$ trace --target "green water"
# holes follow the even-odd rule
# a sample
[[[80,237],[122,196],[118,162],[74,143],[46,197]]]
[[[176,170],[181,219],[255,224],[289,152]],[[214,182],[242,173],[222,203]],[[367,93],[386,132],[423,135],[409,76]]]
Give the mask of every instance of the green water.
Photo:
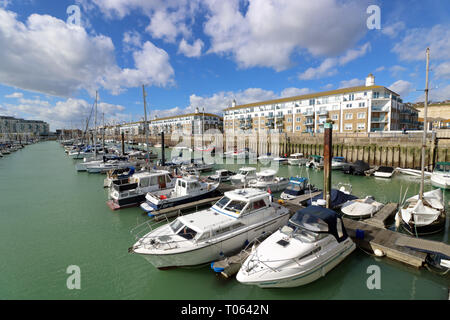
[[[107,194],[102,187],[104,176],[75,172],[74,161],[67,157],[58,142],[46,142],[29,146],[0,160],[0,299],[232,299],[448,299],[449,278],[437,275],[425,270],[416,270],[391,261],[370,256],[358,249],[341,264],[323,278],[307,286],[289,289],[263,289],[239,284],[235,279],[225,280],[219,277],[207,266],[159,271],[139,256],[130,254],[126,250],[135,242],[128,231],[135,225],[148,219],[138,208],[134,208],[113,212],[106,206]],[[388,181],[373,178],[348,176],[338,172],[333,172],[333,183],[348,182],[353,185],[353,193],[359,196],[372,195],[381,201],[398,201],[401,187],[403,191],[408,187],[408,195],[418,194],[419,181],[398,176]],[[69,265],[78,265],[81,271],[81,290],[69,290],[65,284],[69,275],[65,272]],[[381,270],[381,290],[368,290],[366,283],[368,278],[367,269],[369,265],[378,265]],[[299,167],[281,166],[279,174],[287,177],[301,174]],[[315,185],[322,187],[322,173],[304,169],[303,175],[309,175]],[[448,231],[432,238],[448,242]],[[225,165],[232,170],[243,165]]]

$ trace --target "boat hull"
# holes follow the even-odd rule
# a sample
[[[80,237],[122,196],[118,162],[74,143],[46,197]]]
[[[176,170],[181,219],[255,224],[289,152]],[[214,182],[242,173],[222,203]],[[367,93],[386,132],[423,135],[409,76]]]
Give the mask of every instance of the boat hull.
[[[431,177],[431,181],[432,185],[437,187],[445,189],[449,189],[450,187],[450,177],[446,177],[434,174]]]

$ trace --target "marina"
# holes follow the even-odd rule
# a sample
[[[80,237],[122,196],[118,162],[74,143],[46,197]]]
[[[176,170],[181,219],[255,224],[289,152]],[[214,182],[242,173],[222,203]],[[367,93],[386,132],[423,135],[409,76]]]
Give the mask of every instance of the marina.
[[[419,245],[392,238],[397,234],[391,224],[393,207],[379,212],[380,222],[377,226],[344,218],[344,223],[350,236],[358,244],[356,229],[364,230],[364,240],[371,239],[372,249],[368,246],[358,248],[341,263],[324,277],[306,286],[287,289],[258,289],[243,285],[231,278],[226,281],[214,275],[209,264],[160,272],[143,259],[127,252],[134,240],[129,231],[150,219],[140,208],[131,208],[113,212],[105,205],[107,190],[103,188],[104,176],[75,172],[74,167],[76,161],[66,156],[57,142],[44,142],[32,145],[4,157],[0,163],[1,178],[16,182],[7,186],[2,184],[0,190],[5,196],[2,205],[5,209],[1,226],[2,241],[0,245],[11,261],[16,261],[14,269],[8,264],[3,264],[4,275],[1,288],[2,294],[17,298],[65,298],[178,299],[192,299],[192,290],[196,291],[195,299],[331,299],[448,299],[448,277],[396,261],[401,258],[375,257],[371,250],[380,249],[387,255],[392,255],[382,244],[387,242],[398,242],[398,250],[402,252],[412,252],[417,265],[422,265],[425,254],[408,247]],[[407,196],[413,196],[419,192],[418,178],[401,175],[394,176],[387,181],[372,177],[347,175],[333,169],[333,186],[339,182],[352,183],[354,194],[360,197],[369,193],[382,203],[399,202],[399,189],[407,190]],[[323,188],[323,171],[307,170],[294,166],[280,166],[277,175],[287,177],[300,175],[309,176],[309,181],[319,188]],[[83,269],[84,290],[72,293],[65,288],[66,270],[69,261]],[[383,292],[366,289],[367,267],[377,264],[381,270]],[[448,218],[445,232],[424,238],[448,244]],[[242,165],[236,164],[215,165],[214,171],[223,168],[235,172]],[[24,237],[16,238],[13,230],[22,230]],[[58,172],[58,179],[45,179],[54,172]],[[25,191],[20,187],[28,180],[29,187]],[[428,181],[425,186],[426,191],[433,189]],[[52,291],[41,289],[48,285],[54,287]],[[295,212],[293,205],[285,205],[291,212]],[[260,165],[247,164],[259,170]],[[50,200],[47,195],[50,189],[53,196]],[[309,196],[304,194],[302,202],[306,201]],[[280,193],[275,193],[273,198],[278,199]],[[219,197],[209,201],[206,207]],[[19,200],[27,197],[27,202]],[[387,229],[381,227],[385,222]],[[449,199],[445,191],[444,198]],[[27,268],[32,263],[34,268]]]

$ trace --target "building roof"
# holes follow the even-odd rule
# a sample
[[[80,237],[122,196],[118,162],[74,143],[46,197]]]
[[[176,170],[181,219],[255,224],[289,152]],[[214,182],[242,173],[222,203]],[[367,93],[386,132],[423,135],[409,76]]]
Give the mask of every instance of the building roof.
[[[251,107],[264,105],[281,103],[294,101],[297,100],[302,100],[334,95],[338,94],[356,92],[369,90],[383,88],[389,91],[398,96],[398,94],[389,89],[382,86],[376,85],[371,86],[360,86],[345,88],[334,90],[296,96],[278,99],[270,100],[259,102],[242,105],[237,106],[225,109],[225,111],[233,110]]]
[[[208,113],[188,113],[190,114],[179,115],[167,117],[159,118],[147,121],[150,122],[154,122],[163,120],[167,120],[180,118],[192,116],[204,116],[202,115],[216,117],[220,119],[222,119],[223,118],[219,116],[214,114]]]

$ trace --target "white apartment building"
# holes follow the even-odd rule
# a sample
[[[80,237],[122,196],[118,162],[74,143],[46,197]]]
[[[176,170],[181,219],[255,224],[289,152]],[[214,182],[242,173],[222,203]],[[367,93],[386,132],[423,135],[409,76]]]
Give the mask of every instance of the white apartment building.
[[[352,87],[318,93],[253,103],[244,105],[237,105],[233,100],[233,105],[224,111],[224,131],[237,133],[241,128],[251,133],[261,132],[298,133],[322,132],[325,121],[329,118],[334,121],[333,130],[342,133],[386,131],[401,130],[405,125],[400,116],[407,113],[417,118],[417,110],[404,105],[402,100],[398,94],[383,86],[375,85],[375,77],[370,73],[364,86]],[[409,130],[417,129],[415,123],[407,123]]]

